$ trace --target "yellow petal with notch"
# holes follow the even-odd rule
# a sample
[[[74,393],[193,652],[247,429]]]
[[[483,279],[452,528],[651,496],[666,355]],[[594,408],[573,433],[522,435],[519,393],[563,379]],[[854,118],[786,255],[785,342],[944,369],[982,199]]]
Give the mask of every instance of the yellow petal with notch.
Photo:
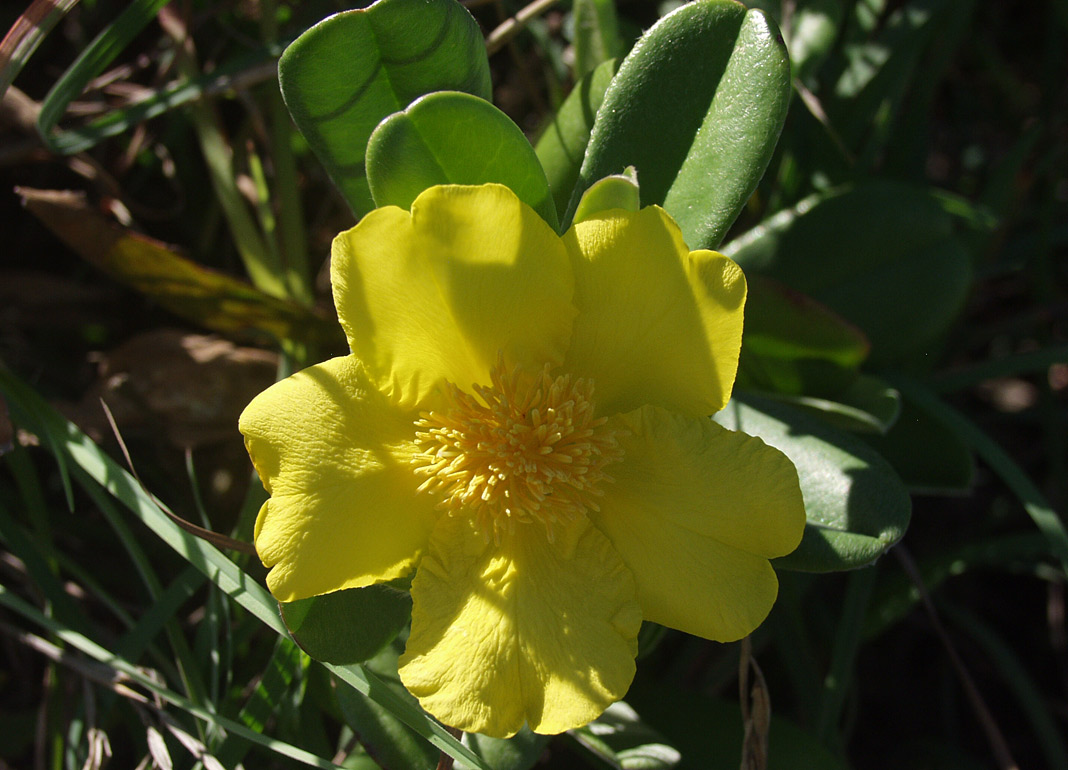
[[[429,712],[450,726],[495,737],[510,737],[526,722],[537,733],[554,734],[588,723],[626,693],[635,672],[636,637],[641,621],[632,577],[603,535],[583,518],[558,533],[553,543],[547,540],[544,529],[536,524],[520,525],[497,545],[476,532],[466,519],[444,516],[431,537],[431,545],[412,583],[413,622],[400,672],[403,683]]]
[[[689,418],[649,406],[611,420],[609,424],[629,432],[621,441],[624,459],[610,470],[615,483],[605,484],[600,509],[589,514],[598,528],[606,534],[635,576],[645,618],[709,639],[728,642],[749,634],[763,621],[775,600],[778,582],[768,560],[796,549],[804,529],[805,514],[796,471],[785,455],[756,438],[727,430],[705,418]]]
[[[740,346],[746,285],[741,269],[730,259],[711,251],[689,252],[675,223],[662,209],[654,206],[635,212],[610,209],[573,226],[564,237],[575,275],[575,304],[579,311],[564,368],[596,382],[599,414],[615,414],[649,404],[692,415],[708,415],[720,410],[729,399],[735,377]]]
[[[389,580],[409,573],[425,546],[438,515],[432,500],[415,492],[419,482],[410,468],[415,414],[396,408],[367,378],[355,356],[347,356],[312,366],[278,383],[256,397],[242,413],[239,424],[255,467],[271,497],[262,507],[255,528],[255,545],[263,563],[271,569],[266,582],[276,598],[286,601]]]
[[[337,311],[353,352],[364,362],[373,381],[399,405],[424,407],[446,379],[464,389],[489,383],[489,372],[500,352],[507,363],[537,367],[562,361],[575,311],[572,303],[573,281],[566,251],[555,232],[508,188],[496,184],[477,186],[436,186],[422,192],[409,212],[393,206],[371,211],[357,226],[337,236],[333,242],[331,276]]]

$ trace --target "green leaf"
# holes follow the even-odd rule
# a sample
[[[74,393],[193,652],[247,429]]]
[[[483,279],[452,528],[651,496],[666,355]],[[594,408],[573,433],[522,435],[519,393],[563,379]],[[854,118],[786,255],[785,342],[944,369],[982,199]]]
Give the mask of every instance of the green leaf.
[[[537,763],[550,739],[550,736],[535,734],[525,725],[517,734],[508,739],[497,739],[474,733],[464,733],[463,742],[484,760],[494,770],[528,770]],[[455,763],[456,770],[471,770],[462,760]]]
[[[603,211],[611,209],[621,209],[635,213],[640,207],[640,190],[633,168],[628,168],[624,174],[614,175],[598,181],[584,192],[576,209],[574,223],[581,222]]]
[[[827,396],[839,393],[851,383],[859,366],[868,356],[869,343],[861,331],[819,302],[755,272],[747,275],[748,291],[745,310],[745,323],[738,375],[738,387],[767,390],[785,394]]]
[[[856,568],[873,562],[904,535],[911,513],[911,502],[900,480],[886,461],[862,441],[788,406],[752,396],[736,394],[729,404],[713,418],[725,427],[756,436],[786,454],[797,469],[808,519],[801,544],[795,552],[774,562],[776,568],[823,572]]]
[[[883,435],[890,431],[898,419],[901,408],[901,399],[898,391],[879,378],[863,374],[855,377],[845,389],[828,399],[805,395],[766,394],[769,398],[789,404],[808,412],[837,428],[867,434]]]
[[[433,768],[437,761],[437,751],[424,741],[419,740],[388,710],[381,705],[346,688],[337,690],[338,703],[345,721],[359,737],[361,743],[383,768]],[[411,708],[423,712],[417,701],[400,682],[398,671],[398,659],[403,647],[401,640],[386,646],[365,665],[395,697],[402,700]]]
[[[345,197],[357,218],[374,207],[365,177],[364,158],[368,138],[381,119],[405,107],[421,95],[443,90],[463,91],[489,100],[491,93],[489,70],[481,31],[471,15],[456,0],[380,0],[368,8],[338,13],[313,26],[288,47],[279,61],[279,77],[283,96],[296,124]]]
[[[678,765],[683,756],[659,732],[645,724],[631,706],[620,700],[608,707],[603,714],[590,724],[573,730],[571,734],[580,744],[594,755],[614,767],[626,770],[670,770]]]
[[[927,493],[958,493],[968,491],[974,482],[975,462],[972,452],[944,420],[904,394],[901,401],[901,413],[897,421],[885,436],[868,436],[864,439],[887,460],[912,491]]]
[[[618,59],[605,62],[577,83],[549,124],[545,128],[535,146],[536,154],[545,172],[553,197],[558,212],[565,212],[577,180],[596,114],[603,100],[606,91],[619,66]]]
[[[866,338],[857,328],[823,305],[781,283],[758,274],[747,276],[748,289],[745,310],[745,344],[756,353],[786,360],[807,359],[825,360],[847,368],[856,369],[868,355],[869,344]]]
[[[574,0],[572,17],[574,26],[573,42],[574,48],[574,72],[576,79],[587,75],[603,62],[620,56],[623,52],[623,45],[620,38],[614,0]]]
[[[957,316],[966,298],[973,277],[970,257],[953,232],[953,219],[929,190],[896,182],[872,181],[848,190],[810,198],[791,211],[781,213],[730,244],[723,250],[748,272],[763,273],[819,301],[861,328],[872,343],[871,362],[876,365],[927,352]]]
[[[346,665],[361,662],[378,654],[404,627],[410,618],[411,600],[407,593],[386,585],[374,585],[364,588],[350,589],[280,604],[282,617],[297,643],[311,658],[339,665]]]
[[[642,37],[624,61],[606,93],[594,125],[571,204],[572,211],[582,191],[597,180],[633,165],[641,182],[642,205],[660,204],[677,220],[691,249],[716,247],[755,188],[770,159],[783,124],[791,92],[789,59],[773,24],[762,11],[748,9],[733,0],[697,0],[664,17]]]
[[[71,102],[80,96],[88,84],[107,67],[156,15],[160,8],[166,4],[167,0],[132,0],[112,23],[100,32],[56,82],[43,100],[37,122],[38,130],[45,144],[56,153],[73,153],[85,147],[58,144],[53,130]],[[66,132],[65,139],[77,139],[77,131]]]
[[[367,180],[376,206],[395,205],[408,209],[422,191],[436,184],[480,184],[494,182],[506,185],[522,200],[533,208],[553,227],[557,227],[557,217],[544,172],[531,146],[520,129],[502,112],[485,100],[461,92],[438,92],[418,99],[402,111],[392,114],[378,125],[367,144],[366,161]]]

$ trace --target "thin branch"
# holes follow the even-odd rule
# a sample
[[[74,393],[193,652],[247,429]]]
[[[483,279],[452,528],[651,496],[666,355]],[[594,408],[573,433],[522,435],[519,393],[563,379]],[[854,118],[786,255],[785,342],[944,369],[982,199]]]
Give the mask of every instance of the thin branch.
[[[1000,770],[1019,770],[1019,766],[1013,757],[1007,743],[994,718],[941,621],[936,610],[917,566],[906,549],[899,544],[892,551],[919,592],[922,603],[934,630],[950,659],[952,665],[988,740]]]
[[[498,51],[531,20],[548,10],[558,0],[535,0],[497,26],[486,38],[486,47],[488,56]]]

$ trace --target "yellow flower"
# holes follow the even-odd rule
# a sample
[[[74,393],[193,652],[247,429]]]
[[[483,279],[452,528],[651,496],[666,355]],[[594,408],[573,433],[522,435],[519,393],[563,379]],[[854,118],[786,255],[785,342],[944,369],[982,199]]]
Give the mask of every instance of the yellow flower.
[[[768,560],[795,549],[805,520],[796,471],[785,456],[752,437],[724,429],[707,418],[729,400],[740,347],[746,281],[735,263],[712,251],[689,252],[674,221],[660,208],[605,211],[575,225],[561,238],[505,186],[438,186],[421,193],[409,212],[392,206],[375,210],[333,242],[333,297],[353,354],[311,367],[269,388],[249,405],[239,421],[251,456],[271,497],[259,513],[254,536],[273,594],[282,602],[385,581],[412,573],[413,623],[400,670],[402,681],[429,712],[453,727],[503,738],[528,723],[535,732],[556,733],[587,723],[625,694],[634,675],[637,634],[642,618],[721,642],[740,639],[762,622],[776,598],[777,580]]]

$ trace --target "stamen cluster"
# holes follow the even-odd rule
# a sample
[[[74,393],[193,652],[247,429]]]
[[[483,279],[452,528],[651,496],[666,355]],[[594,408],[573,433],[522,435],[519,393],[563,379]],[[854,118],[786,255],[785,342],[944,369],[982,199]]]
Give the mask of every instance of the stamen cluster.
[[[598,486],[610,478],[603,469],[623,456],[614,430],[605,427],[606,419],[594,417],[593,382],[566,374],[552,377],[549,364],[533,376],[514,366],[508,372],[500,356],[488,386],[475,385],[473,396],[450,383],[448,409],[421,413],[416,425],[417,454],[413,458],[417,473],[427,477],[418,489],[442,496],[438,507],[454,515],[470,515],[483,535],[500,543],[501,535],[512,531],[517,523],[542,523],[552,541],[555,527],[575,520],[589,509],[599,510],[594,499],[604,493]]]

